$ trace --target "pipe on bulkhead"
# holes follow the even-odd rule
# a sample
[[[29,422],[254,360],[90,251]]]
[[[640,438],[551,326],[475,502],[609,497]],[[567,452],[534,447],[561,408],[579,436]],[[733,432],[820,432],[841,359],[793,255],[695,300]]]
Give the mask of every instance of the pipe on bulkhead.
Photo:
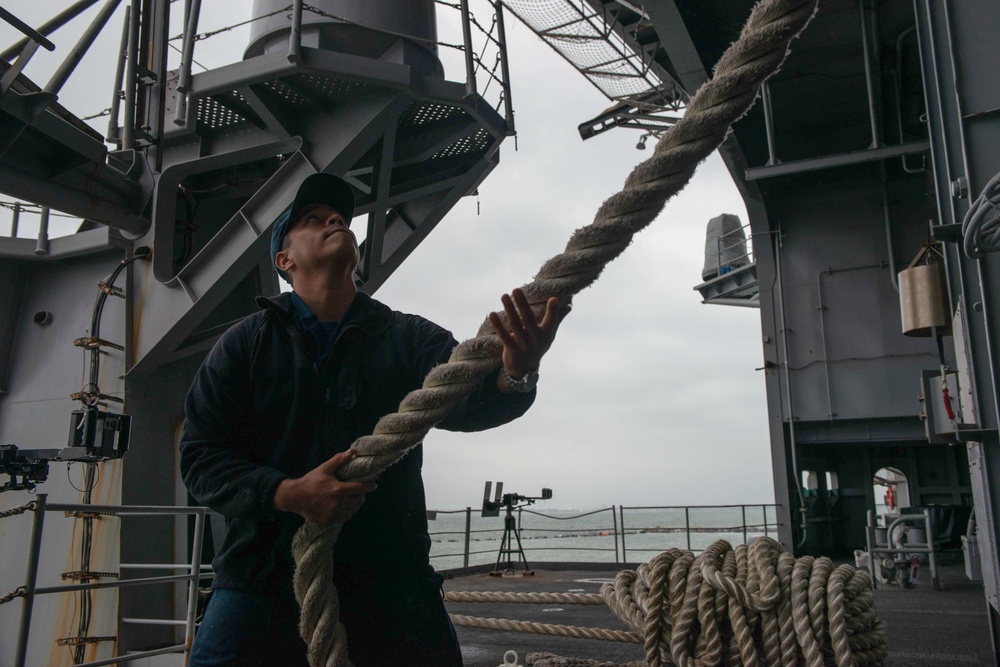
[[[50,214],[50,209],[47,207],[42,207],[40,217],[39,229],[37,238],[36,247],[34,251],[36,255],[41,256],[47,255],[49,251],[49,239],[48,230]]]
[[[174,124],[180,126],[186,125],[187,117],[188,95],[191,89],[194,40],[199,22],[201,0],[191,0],[186,7],[187,12],[185,18],[185,30],[183,38],[181,61],[178,76],[177,92],[178,96],[175,111]]]
[[[289,45],[287,58],[291,62],[297,62],[301,56],[301,35],[303,4],[303,0],[294,0],[292,7],[292,17],[290,31]]]
[[[125,72],[126,57],[129,41],[129,36],[131,20],[131,6],[126,6],[124,10],[123,26],[118,53],[114,85],[110,110],[106,141],[121,146],[122,139],[119,135],[120,129],[118,122],[123,91],[123,83]]]
[[[771,165],[779,164],[781,160],[777,160],[773,124],[773,116],[772,101],[769,80],[765,80],[761,87],[762,108],[764,113],[765,127],[769,158],[766,164]]]
[[[887,176],[887,169],[884,161],[879,161],[882,196],[882,205],[886,238],[890,280],[895,291],[899,293],[899,287],[894,252],[894,246],[892,234],[892,222],[891,218]]]
[[[806,502],[802,490],[797,455],[797,444],[795,430],[793,400],[791,385],[788,337],[783,286],[783,278],[781,266],[781,252],[780,248],[782,235],[780,224],[774,246],[776,274],[778,285],[781,333],[782,340],[786,396],[788,412],[789,436],[794,483],[799,502],[800,523],[801,535],[800,541],[796,544],[796,548],[802,548],[806,543],[808,526]]]
[[[10,237],[13,238],[17,238],[21,211],[21,205],[19,202],[15,202],[13,206]]]
[[[902,97],[901,89],[902,83],[902,43],[905,38],[916,31],[916,25],[914,24],[900,32],[896,39],[895,56],[895,69],[893,73],[893,77],[897,119],[897,124],[899,140],[900,144],[905,143],[903,131],[902,109],[901,111]],[[910,168],[906,161],[906,154],[901,157],[902,168],[907,173],[914,174],[926,171],[926,166],[914,169]]]
[[[867,95],[872,138],[871,148],[881,148],[882,140],[878,120],[875,87],[872,60],[873,60],[868,21],[866,14],[865,0],[858,0],[862,38],[863,53]]]
[[[131,0],[131,6],[124,86],[124,117],[123,121],[121,149],[130,150],[134,148],[134,139],[137,119],[136,108],[136,97],[139,45],[140,19],[140,0]]]

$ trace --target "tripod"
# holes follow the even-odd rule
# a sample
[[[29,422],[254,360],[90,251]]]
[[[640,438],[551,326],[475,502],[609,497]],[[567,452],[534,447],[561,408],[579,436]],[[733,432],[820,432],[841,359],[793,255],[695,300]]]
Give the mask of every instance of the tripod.
[[[514,504],[506,501],[505,506],[506,514],[504,520],[504,533],[499,550],[495,568],[489,575],[496,577],[503,576],[511,576],[515,574],[514,560],[513,555],[517,554],[520,560],[525,565],[521,576],[534,576],[534,571],[529,568],[520,539],[515,517],[513,515]],[[499,567],[506,553],[506,566],[502,571]],[[517,548],[513,549],[513,540],[517,541]],[[508,497],[503,500],[510,500]]]
[[[503,482],[498,482],[494,499],[490,501],[492,482],[487,481],[485,486],[482,511],[482,517],[497,517],[501,506],[505,506],[504,532],[497,558],[495,569],[489,574],[496,577],[515,574],[513,554],[517,554],[520,560],[525,565],[521,576],[533,576],[534,572],[529,568],[520,539],[516,521],[513,515],[513,510],[534,504],[535,500],[547,500],[552,498],[552,490],[544,487],[540,496],[536,497],[530,497],[512,493],[502,494]],[[506,568],[501,571],[500,566],[506,553]],[[517,540],[517,549],[513,548],[513,540]]]

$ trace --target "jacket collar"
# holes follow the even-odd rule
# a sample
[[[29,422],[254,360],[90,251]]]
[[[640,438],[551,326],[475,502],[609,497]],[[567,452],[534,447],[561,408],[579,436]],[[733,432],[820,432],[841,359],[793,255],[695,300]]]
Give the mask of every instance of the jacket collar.
[[[391,310],[385,305],[359,290],[349,309],[342,330],[357,329],[365,336],[374,336],[383,333],[391,324]],[[258,304],[262,309],[272,312],[286,326],[294,325],[296,316],[290,293],[282,293],[273,297],[258,296],[256,300]]]

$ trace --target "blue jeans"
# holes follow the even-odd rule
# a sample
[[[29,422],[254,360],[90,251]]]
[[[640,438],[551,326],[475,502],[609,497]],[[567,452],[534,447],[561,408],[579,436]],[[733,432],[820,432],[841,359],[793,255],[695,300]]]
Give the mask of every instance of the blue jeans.
[[[305,642],[299,637],[297,627],[299,615],[293,599],[291,604],[280,604],[264,593],[236,590],[218,589],[213,591],[195,639],[188,667],[258,667],[269,666],[308,667]]]
[[[455,632],[445,609],[441,594],[441,576],[434,574],[404,580],[388,579],[380,574],[341,571],[336,578],[341,607],[341,620],[347,631],[350,660],[358,667],[462,667],[462,657]],[[253,592],[220,589],[213,592],[193,646],[189,667],[307,667],[306,646],[297,633],[298,609],[293,600]]]

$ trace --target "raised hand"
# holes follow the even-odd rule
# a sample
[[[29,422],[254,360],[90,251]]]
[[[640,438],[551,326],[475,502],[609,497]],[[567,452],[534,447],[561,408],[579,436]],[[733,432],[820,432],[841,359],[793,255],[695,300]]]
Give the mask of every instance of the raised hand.
[[[560,323],[571,310],[570,306],[561,306],[557,297],[548,299],[542,319],[538,321],[521,289],[514,289],[511,295],[504,294],[501,299],[509,328],[505,327],[501,317],[495,312],[490,312],[489,319],[504,348],[502,359],[504,368],[509,375],[515,379],[519,379],[538,369],[541,359],[551,346]]]

